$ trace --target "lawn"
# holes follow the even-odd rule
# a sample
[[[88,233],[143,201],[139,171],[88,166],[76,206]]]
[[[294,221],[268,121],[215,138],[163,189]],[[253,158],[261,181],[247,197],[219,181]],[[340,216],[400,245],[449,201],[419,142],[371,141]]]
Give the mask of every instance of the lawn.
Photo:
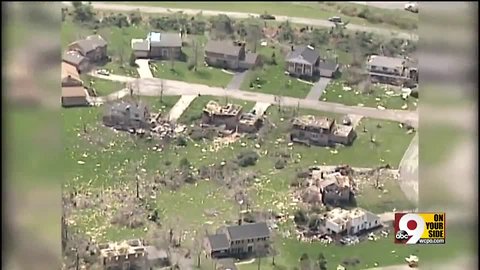
[[[381,106],[390,109],[401,109],[416,110],[418,105],[418,99],[413,97],[408,97],[408,100],[403,100],[399,94],[394,93],[394,90],[385,89],[385,87],[378,85],[373,86],[373,92],[369,94],[362,94],[359,90],[352,88],[349,90],[344,90],[344,83],[340,80],[332,80],[329,84],[320,98],[321,101],[339,103],[351,106],[357,106],[376,107]]]
[[[81,75],[82,80],[84,81],[84,85],[90,87],[90,86],[94,88],[95,89],[98,96],[105,96],[121,90],[126,87],[125,83],[108,80],[98,78],[87,75]]]
[[[298,81],[297,79],[284,74],[285,62],[283,55],[278,47],[274,48],[265,46],[267,47],[259,47],[257,51],[260,54],[266,59],[270,60],[272,58],[272,54],[275,53],[275,59],[277,63],[276,65],[271,65],[267,64],[254,70],[249,73],[242,83],[241,90],[265,93],[269,94],[302,98],[306,97],[313,85]]]
[[[266,111],[269,118],[277,127],[268,132],[260,141],[244,138],[228,146],[214,150],[210,141],[194,142],[188,141],[187,146],[168,145],[161,153],[152,149],[155,144],[134,139],[128,134],[100,127],[101,108],[83,108],[63,110],[62,115],[65,122],[65,142],[67,154],[67,186],[99,194],[106,186],[113,190],[134,190],[134,170],[136,162],[143,161],[145,170],[143,176],[147,181],[160,172],[167,172],[177,167],[181,159],[186,158],[196,168],[234,159],[239,152],[246,150],[256,150],[261,157],[256,165],[242,169],[240,174],[256,172],[258,181],[247,191],[251,198],[253,208],[258,210],[276,208],[281,201],[284,205],[290,205],[289,190],[289,183],[295,176],[297,169],[303,169],[314,164],[329,164],[348,163],[353,166],[376,166],[380,164],[379,157],[396,166],[411,138],[394,123],[364,119],[368,133],[359,133],[359,137],[352,147],[339,148],[337,154],[332,154],[329,149],[319,147],[311,148],[296,144],[290,147],[286,142],[276,143],[277,138],[285,138],[292,109],[283,108],[282,114],[275,106]],[[162,223],[166,226],[175,226],[175,230],[184,230],[188,236],[193,236],[193,231],[206,228],[211,232],[225,220],[235,220],[236,212],[232,197],[226,189],[210,181],[200,180],[196,185],[187,184],[174,192],[160,189],[155,198],[148,197],[161,211]],[[118,240],[135,237],[143,237],[146,233],[143,228],[130,229],[111,226],[103,214],[96,210],[84,210],[75,212],[75,220],[80,231],[90,231],[97,240]],[[277,242],[282,255],[277,258],[279,264],[290,267],[294,266],[301,252],[317,253],[321,245],[317,244],[300,243],[288,238],[282,239]],[[222,102],[227,102],[221,97],[200,96],[196,99],[182,116],[179,122],[192,123],[192,115],[198,115],[205,104],[212,99]],[[364,255],[363,249],[332,247],[322,248],[326,254],[334,254],[338,257]],[[159,104],[158,98],[143,98],[157,109],[162,107],[166,110],[172,107],[178,97],[164,97],[164,104]],[[287,161],[287,167],[281,170],[276,170],[273,165],[277,159],[277,154],[284,151],[291,153],[293,157]],[[402,207],[403,199],[396,192],[396,186],[387,186],[391,193],[389,208],[394,205],[398,208]],[[301,109],[296,114],[311,114],[340,117],[334,114]],[[243,105],[246,111],[253,107],[254,103],[228,99],[229,102]],[[369,142],[369,133],[373,133],[381,143],[376,147],[372,147]],[[383,264],[393,263],[403,257],[386,259],[379,256],[378,260]],[[388,241],[375,243],[379,246],[378,250],[385,250],[392,242]],[[218,215],[213,217],[205,216],[205,210],[216,210]],[[374,197],[364,203],[372,208],[377,207]],[[83,134],[83,123],[87,124],[88,135]],[[289,209],[279,208],[291,213],[295,208],[290,206]],[[377,258],[368,257],[366,264]],[[382,123],[382,128],[375,127],[378,122]],[[249,268],[255,265],[245,265],[240,268]],[[78,159],[84,161],[83,165],[77,163]],[[263,260],[267,268],[267,260]],[[391,146],[389,153],[387,145]],[[328,260],[333,263],[335,259]]]
[[[333,16],[341,16],[345,20],[349,20],[353,24],[380,27],[394,29],[399,29],[398,27],[384,23],[379,23],[373,24],[362,18],[349,16],[341,13],[339,9],[346,8],[352,10],[362,10],[366,6],[347,3],[337,3],[287,2],[278,3],[276,2],[251,2],[247,5],[242,3],[226,2],[124,2],[132,5],[155,6],[171,8],[188,9],[213,10],[262,14],[266,12],[270,14],[297,17],[317,19],[327,19]],[[405,20],[411,22],[418,22],[418,14],[415,14],[401,10],[388,10],[372,7],[367,7],[372,13],[381,14],[385,17],[394,17],[399,20]]]
[[[206,67],[203,63],[204,47],[207,41],[207,37],[199,35],[189,35],[185,41],[182,50],[186,57],[186,61],[175,61],[173,71],[171,61],[158,61],[152,62],[151,68],[154,76],[155,77],[172,80],[176,80],[218,87],[226,87],[233,77],[233,75],[213,67]],[[197,70],[188,70],[188,63],[194,62],[194,47],[193,42],[197,42]]]
[[[238,100],[226,97],[202,96],[196,98],[184,112],[179,119],[178,122],[188,124],[190,124],[196,120],[200,119],[202,111],[205,106],[210,100],[214,100],[221,104],[233,103],[234,104],[240,105],[243,107],[243,111],[246,112],[250,111],[254,107],[255,103],[248,101]]]
[[[188,65],[186,62],[182,62],[176,61],[174,64],[174,68],[172,71],[170,61],[156,61],[151,64],[154,77],[170,80],[174,80],[183,81],[191,83],[202,84],[214,87],[226,87],[231,80],[233,76],[232,75],[222,71],[222,70],[211,67],[206,67],[202,65],[198,65],[197,71],[191,70],[188,69]]]

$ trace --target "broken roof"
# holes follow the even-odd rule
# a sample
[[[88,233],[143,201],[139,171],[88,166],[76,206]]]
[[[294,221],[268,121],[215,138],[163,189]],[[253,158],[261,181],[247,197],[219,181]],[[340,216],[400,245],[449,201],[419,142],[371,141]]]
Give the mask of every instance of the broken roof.
[[[99,35],[91,35],[84,39],[73,42],[70,46],[73,45],[77,45],[80,49],[82,53],[84,55],[98,48],[99,47],[103,47],[107,45],[107,42]]]
[[[240,225],[236,225],[227,227],[227,230],[231,240],[236,241],[234,240],[251,239],[260,238],[264,237],[268,237],[270,234],[269,228],[265,222],[260,222],[262,223],[248,223]]]
[[[145,246],[145,250],[147,253],[147,259],[152,261],[153,260],[163,259],[168,258],[168,256],[167,252],[163,249],[158,249],[154,246]]]
[[[146,40],[140,39],[132,39],[131,42],[131,47],[133,51],[150,51],[150,44],[149,40],[145,39]]]
[[[245,113],[240,116],[239,122],[246,125],[251,125],[249,126],[255,125],[260,118],[261,116],[256,114],[250,113]]]
[[[388,57],[384,56],[372,55],[368,58],[368,63],[372,66],[384,67],[393,69],[396,68],[402,68],[405,64],[406,60],[402,58]]]
[[[353,126],[349,126],[345,125],[337,124],[333,132],[334,135],[340,137],[348,137],[348,136],[353,130]]]
[[[296,48],[287,55],[287,57],[286,61],[291,62],[303,64],[308,64],[313,65],[317,61],[320,56],[318,52],[313,47],[309,46],[301,46]]]
[[[206,45],[205,48],[205,52],[212,53],[234,56],[239,56],[242,46],[238,45],[236,45],[233,41],[229,40],[209,40]]]
[[[141,120],[145,120],[144,117],[145,112],[147,112],[147,108],[145,104],[141,103],[135,104],[136,103],[125,102],[124,101],[120,102],[114,103],[110,105],[107,110],[107,114],[114,115],[120,115],[128,117],[131,119]]]
[[[327,117],[321,117],[310,115],[303,115],[296,117],[293,121],[293,125],[303,126],[318,127],[322,129],[330,129],[335,120]]]
[[[221,105],[217,102],[213,100],[210,100],[206,105],[203,110],[205,112],[211,115],[232,115],[234,116],[238,114],[242,110],[242,106],[235,104],[228,104],[223,106]]]
[[[62,58],[63,60],[64,61],[70,64],[77,66],[81,64],[81,62],[85,60],[86,58],[84,57],[79,53],[75,51],[69,51],[64,53]]]
[[[120,243],[115,243],[101,244],[99,245],[100,253],[101,256],[106,258],[116,256],[124,256],[130,254],[141,254],[143,255],[145,251],[145,247],[142,245],[141,241],[137,240],[139,242],[134,245],[131,244],[130,241],[124,241]]]
[[[180,33],[168,33],[150,32],[147,37],[150,43],[151,48],[152,47],[181,47],[182,45],[182,41]]]
[[[207,236],[208,242],[209,240],[210,246],[212,251],[216,251],[228,249],[230,247],[229,242],[225,234],[222,233],[220,234],[211,235]]]

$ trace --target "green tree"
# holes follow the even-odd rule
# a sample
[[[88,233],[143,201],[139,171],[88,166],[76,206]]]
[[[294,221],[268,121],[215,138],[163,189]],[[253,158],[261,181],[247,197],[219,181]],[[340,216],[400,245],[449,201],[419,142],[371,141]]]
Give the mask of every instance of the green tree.
[[[317,262],[319,270],[327,270],[327,262],[325,256],[324,257],[323,253],[319,253],[317,260]]]
[[[95,18],[95,14],[92,7],[91,3],[85,4],[79,1],[74,1],[76,2],[72,2],[74,9],[73,13],[74,15],[73,17],[75,21],[84,22],[90,22],[94,20]]]

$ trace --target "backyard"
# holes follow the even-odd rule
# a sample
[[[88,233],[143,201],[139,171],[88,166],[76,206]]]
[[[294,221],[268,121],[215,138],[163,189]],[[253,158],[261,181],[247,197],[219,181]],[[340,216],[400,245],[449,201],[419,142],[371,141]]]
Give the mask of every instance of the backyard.
[[[83,81],[85,86],[94,88],[97,94],[97,96],[105,96],[113,93],[123,89],[126,87],[124,83],[108,80],[97,78],[87,75],[81,74],[81,78]]]
[[[377,85],[372,85],[372,92],[368,93],[363,93],[359,90],[352,88],[345,88],[342,80],[332,80],[327,87],[320,98],[321,101],[339,103],[351,106],[357,106],[376,107],[381,106],[387,109],[401,109],[416,110],[418,105],[418,99],[410,96],[405,101],[401,96],[398,90],[388,89],[388,87]]]

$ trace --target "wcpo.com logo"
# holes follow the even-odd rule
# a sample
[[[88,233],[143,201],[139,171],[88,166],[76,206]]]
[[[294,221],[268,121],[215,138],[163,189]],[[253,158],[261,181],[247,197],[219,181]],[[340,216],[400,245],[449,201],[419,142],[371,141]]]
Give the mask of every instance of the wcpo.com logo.
[[[394,225],[395,243],[404,244],[445,244],[445,236],[446,226],[445,213],[395,213]]]

